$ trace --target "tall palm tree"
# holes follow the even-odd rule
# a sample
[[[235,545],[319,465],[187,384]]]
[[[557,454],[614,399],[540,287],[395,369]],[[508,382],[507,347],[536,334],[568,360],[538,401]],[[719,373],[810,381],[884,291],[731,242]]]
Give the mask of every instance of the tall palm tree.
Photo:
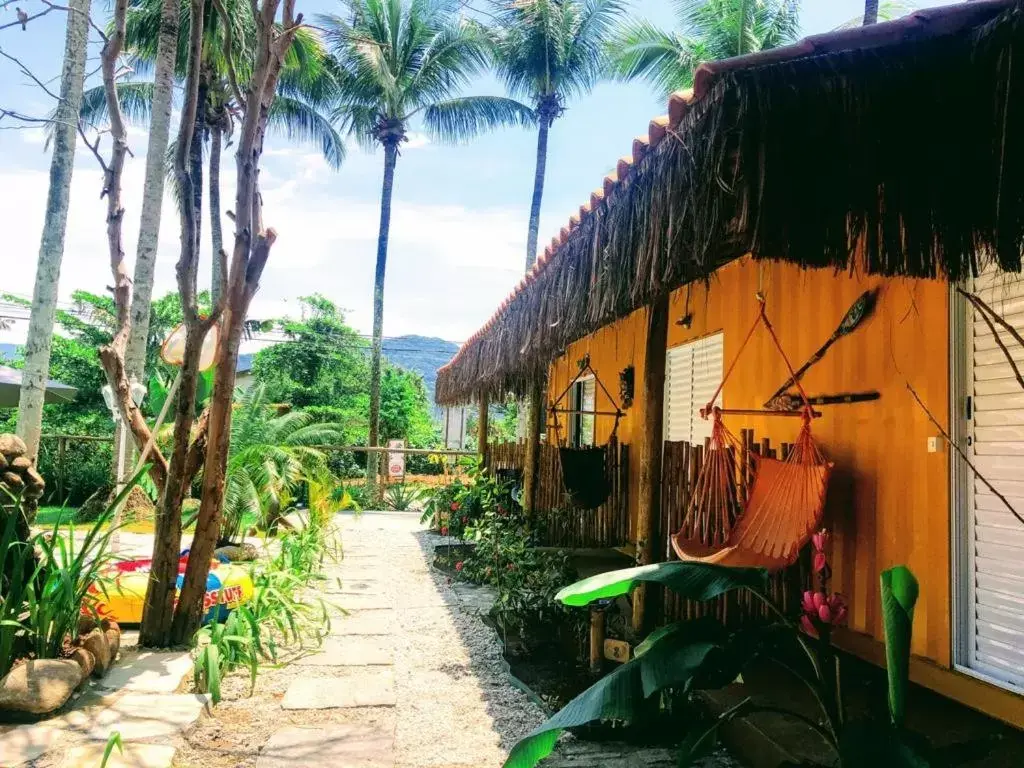
[[[332,478],[325,453],[314,446],[341,443],[344,430],[340,425],[317,423],[309,413],[294,411],[281,413],[266,401],[264,384],[257,384],[236,395],[235,411],[232,422],[221,533],[221,540],[236,541],[246,516],[253,516],[269,529],[302,483],[317,483],[330,486]]]
[[[878,0],[865,0],[865,8],[863,20],[863,25],[865,26],[877,23],[879,18],[879,4]]]
[[[679,23],[679,31],[663,31],[642,18],[628,22],[609,47],[615,73],[626,80],[641,77],[651,82],[663,95],[692,86],[695,69],[702,63],[782,46],[796,41],[799,34],[799,0],[676,0],[676,13]]]
[[[554,121],[563,114],[568,100],[588,93],[605,73],[607,60],[605,44],[624,8],[621,0],[521,0],[517,2],[494,2],[493,49],[497,73],[513,97],[532,104],[533,121],[538,130],[535,172],[528,230],[525,265],[527,272],[536,261],[540,211],[546,170],[548,135]]]
[[[323,15],[319,23],[327,30],[327,41],[334,63],[339,118],[345,121],[351,133],[365,148],[383,147],[384,167],[373,301],[374,309],[371,361],[369,445],[376,446],[379,440],[383,302],[394,177],[399,150],[415,120],[436,141],[461,142],[497,126],[531,124],[533,112],[512,98],[458,95],[487,64],[487,39],[480,28],[459,18],[459,4],[454,0],[343,0],[344,15]],[[370,451],[367,472],[372,498],[376,500],[378,454]]]
[[[64,53],[60,86],[60,97],[53,121],[53,150],[51,158],[48,193],[34,285],[30,318],[24,353],[24,368],[19,399],[17,431],[28,447],[28,457],[33,460],[37,456],[41,432],[46,383],[48,376],[52,336],[57,306],[59,277],[62,262],[77,134],[75,116],[83,96],[84,74],[88,45],[90,0],[73,0],[68,7]]]
[[[241,0],[225,0],[208,5],[210,15],[204,22],[203,62],[205,70],[199,87],[203,96],[199,109],[201,130],[196,130],[192,154],[192,175],[195,180],[196,210],[202,207],[202,141],[210,139],[208,189],[213,255],[219,254],[223,246],[219,192],[220,180],[220,154],[231,134],[235,117],[241,109],[231,78],[232,69],[243,82],[253,64],[250,44],[255,34],[252,15],[237,8]],[[268,125],[293,140],[319,145],[326,161],[334,168],[340,167],[345,155],[344,143],[325,111],[328,97],[333,93],[327,56],[316,32],[302,28],[288,52]],[[158,56],[162,0],[140,0],[127,13],[126,48],[132,57],[136,77],[149,75]],[[123,112],[130,121],[145,123],[151,120],[155,84],[144,80],[126,80],[118,85]],[[81,113],[85,121],[95,124],[106,120],[106,100],[101,86],[85,92]],[[177,77],[184,79],[187,64],[190,2],[181,3],[181,18],[176,65]],[[219,260],[214,257],[212,286],[215,299],[220,282]],[[217,7],[222,8],[231,24],[226,24]]]

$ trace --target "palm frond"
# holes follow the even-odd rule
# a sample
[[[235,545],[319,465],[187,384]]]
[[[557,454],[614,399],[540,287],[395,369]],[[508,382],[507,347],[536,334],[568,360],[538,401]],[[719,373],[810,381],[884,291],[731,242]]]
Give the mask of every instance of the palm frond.
[[[647,80],[664,96],[678,90],[692,86],[694,72],[701,61],[703,53],[699,44],[678,34],[661,30],[645,20],[635,20],[624,25],[619,34],[608,46],[612,72],[620,79],[627,80],[642,78]]]
[[[423,123],[431,137],[446,142],[466,141],[494,128],[512,126],[535,126],[535,115],[533,110],[514,99],[501,97],[470,96],[432,104],[423,112]]]
[[[331,120],[309,105],[297,99],[278,94],[275,98],[268,113],[268,125],[291,140],[318,145],[324,158],[332,168],[337,169],[342,165],[346,152],[344,140],[331,123]]]
[[[147,124],[151,115],[154,83],[139,81],[126,81],[118,83],[116,87],[121,109],[127,121],[137,124]],[[83,94],[80,115],[84,124],[96,127],[104,125],[109,118],[105,92],[101,85],[87,90]]]

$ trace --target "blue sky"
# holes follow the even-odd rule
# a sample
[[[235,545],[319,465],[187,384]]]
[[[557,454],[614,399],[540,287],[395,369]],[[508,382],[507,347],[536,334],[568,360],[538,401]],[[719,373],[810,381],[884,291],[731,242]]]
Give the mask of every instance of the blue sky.
[[[534,164],[536,134],[522,130],[503,130],[457,148],[432,144],[415,131],[398,161],[385,304],[385,334],[417,333],[462,341],[477,328],[521,277]],[[341,172],[330,171],[314,149],[273,136],[268,142],[263,175],[266,223],[280,233],[251,313],[258,318],[298,313],[296,297],[319,291],[345,308],[354,327],[369,332],[382,157],[352,148]],[[652,117],[665,112],[665,103],[644,83],[603,83],[590,96],[573,103],[552,130],[540,233],[542,247],[590,195]],[[4,231],[2,291],[31,296],[45,200],[49,159],[39,130],[0,130],[0,231]],[[63,301],[77,288],[101,293],[109,283],[98,166],[87,150],[78,152],[61,286]],[[23,60],[42,80],[58,77],[63,46],[63,14],[55,12],[31,23],[26,33],[15,27],[0,32],[0,49]],[[133,262],[146,142],[145,128],[134,125],[129,138],[135,157],[129,160],[125,181],[126,253]],[[8,61],[0,59],[0,106],[36,115],[47,113],[53,104]],[[804,0],[800,24],[805,35],[829,30],[862,13],[862,0]],[[156,288],[158,295],[174,288],[173,266],[177,256],[177,221],[168,201],[161,233]],[[635,0],[631,11],[667,28],[674,24],[669,0]],[[299,8],[307,17],[337,7],[327,0],[299,0]],[[233,197],[232,155],[227,154],[224,199]],[[17,322],[12,330],[0,333],[0,341],[20,341],[26,324]],[[474,92],[501,92],[494,79],[484,78],[473,86]],[[94,0],[94,16],[103,17],[109,12],[105,0]],[[92,45],[87,70],[98,67],[98,45]],[[0,24],[15,20],[13,6],[0,11]],[[44,8],[37,0],[24,0],[22,7],[33,13]],[[202,266],[201,281],[208,281],[208,260]],[[926,0],[922,6],[949,4]]]

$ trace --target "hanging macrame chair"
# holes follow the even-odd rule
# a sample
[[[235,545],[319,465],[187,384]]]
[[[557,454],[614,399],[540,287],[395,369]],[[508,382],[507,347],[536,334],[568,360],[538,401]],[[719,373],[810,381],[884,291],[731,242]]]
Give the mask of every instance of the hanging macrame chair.
[[[589,363],[589,358],[585,358],[578,373],[562,393],[548,408],[552,416],[556,442],[559,447],[559,455],[564,489],[569,502],[574,507],[585,510],[595,510],[609,498],[613,487],[609,457],[614,455],[617,444],[617,428],[623,411],[615,404],[615,411],[592,411],[593,416],[614,416],[615,421],[607,444],[600,446],[578,446],[562,445],[559,428],[558,413],[580,415],[584,413],[581,408],[562,408],[558,406],[568,395],[574,386],[588,373],[592,375],[596,383],[614,406],[615,402]]]
[[[764,299],[759,296],[761,311],[708,405],[701,410],[701,417],[713,419],[712,432],[681,529],[671,539],[673,548],[681,560],[716,564],[733,567],[761,567],[774,571],[791,565],[797,558],[801,549],[821,523],[829,478],[833,465],[825,459],[811,435],[811,421],[817,416],[798,380],[796,385],[803,403],[802,410],[789,412],[745,410],[725,410],[713,405],[747,344],[758,327],[765,328],[794,379],[794,372],[765,313]],[[789,416],[801,418],[800,431],[787,456],[780,460],[751,453],[753,480],[749,494],[744,494],[746,468],[738,465],[743,445],[725,426],[722,416],[731,413]]]

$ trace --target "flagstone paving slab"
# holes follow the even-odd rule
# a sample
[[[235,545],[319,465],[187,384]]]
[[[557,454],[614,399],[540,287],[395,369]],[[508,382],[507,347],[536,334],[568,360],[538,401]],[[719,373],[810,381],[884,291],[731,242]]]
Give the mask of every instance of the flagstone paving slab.
[[[391,665],[393,661],[393,654],[390,648],[390,642],[384,638],[372,636],[328,637],[318,652],[300,658],[294,663],[298,666],[348,666],[359,667],[377,665]]]
[[[17,766],[34,760],[56,746],[61,737],[61,728],[51,723],[28,724],[15,727],[0,734],[0,766]]]
[[[331,635],[388,635],[394,627],[394,610],[373,610],[371,611],[352,611],[346,616],[341,617],[332,622]]]
[[[328,709],[366,707],[394,707],[396,702],[393,672],[388,668],[359,669],[346,677],[330,678],[303,678],[294,680],[285,693],[281,706],[286,710]]]
[[[136,743],[122,744],[122,751],[113,749],[105,768],[171,768],[176,751],[174,746]],[[61,764],[62,768],[95,768],[102,763],[106,745],[98,742],[70,748],[65,754]]]
[[[333,596],[332,602],[347,611],[351,611],[364,610],[368,611],[375,610],[389,610],[392,606],[390,601],[380,595],[368,594],[346,594],[340,593]]]
[[[263,749],[256,763],[256,768],[374,768],[393,768],[395,764],[393,734],[370,726],[354,724],[340,724],[320,727],[291,727],[277,731]]]
[[[96,703],[78,710],[73,710],[55,721],[74,733],[89,740],[106,741],[112,732],[118,731],[123,741],[156,741],[188,732],[210,708],[210,697],[206,694],[165,694],[129,693],[117,698],[98,699]]]
[[[153,693],[173,693],[179,690],[183,682],[193,667],[193,662],[188,652],[157,652],[143,651],[138,653],[122,654],[121,659],[99,683],[98,686],[106,689]]]

